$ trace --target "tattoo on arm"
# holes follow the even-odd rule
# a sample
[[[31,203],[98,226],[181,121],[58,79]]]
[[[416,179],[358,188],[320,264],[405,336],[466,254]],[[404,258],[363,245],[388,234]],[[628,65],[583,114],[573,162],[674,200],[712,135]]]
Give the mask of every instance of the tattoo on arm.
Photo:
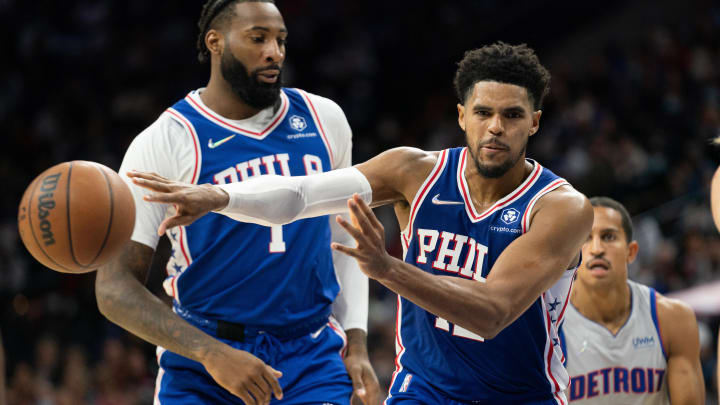
[[[164,303],[144,286],[146,280],[154,252],[150,247],[131,241],[117,259],[97,271],[96,286],[96,295],[99,309],[108,319],[134,334],[149,342],[199,362],[212,346],[221,343],[188,323],[177,315]]]

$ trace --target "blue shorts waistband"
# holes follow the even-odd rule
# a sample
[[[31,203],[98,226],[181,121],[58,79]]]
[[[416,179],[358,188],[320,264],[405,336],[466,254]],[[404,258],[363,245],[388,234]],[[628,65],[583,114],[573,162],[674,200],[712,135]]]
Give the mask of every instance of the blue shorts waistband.
[[[253,338],[260,334],[267,333],[281,340],[287,340],[303,336],[316,331],[328,322],[331,310],[329,306],[327,309],[320,314],[306,318],[288,325],[276,326],[262,326],[234,323],[233,325],[243,329],[245,338]],[[218,320],[213,320],[192,312],[174,303],[174,312],[193,325],[213,336],[218,337]],[[220,321],[226,323],[230,322]]]

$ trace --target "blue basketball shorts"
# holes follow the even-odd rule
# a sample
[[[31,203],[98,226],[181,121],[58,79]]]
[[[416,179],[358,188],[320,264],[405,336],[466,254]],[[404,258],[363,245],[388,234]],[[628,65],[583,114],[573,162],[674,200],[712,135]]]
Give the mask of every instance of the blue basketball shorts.
[[[554,399],[534,400],[514,400],[513,398],[505,397],[494,400],[462,401],[451,399],[429,384],[421,377],[403,368],[395,377],[390,387],[388,397],[383,404],[386,405],[567,405],[568,403],[562,395],[562,402]]]
[[[342,354],[345,348],[345,334],[335,321],[331,320],[317,331],[287,340],[281,340],[268,333],[262,333],[247,338],[242,342],[219,339],[235,348],[249,352],[284,374],[279,380],[284,396],[283,400],[279,401],[273,397],[272,404],[293,405],[305,404],[322,405],[349,405],[352,387],[342,359]],[[201,364],[164,349],[158,347],[158,358],[159,368],[156,386],[155,405],[214,404],[243,404],[242,400],[218,385],[206,371]]]

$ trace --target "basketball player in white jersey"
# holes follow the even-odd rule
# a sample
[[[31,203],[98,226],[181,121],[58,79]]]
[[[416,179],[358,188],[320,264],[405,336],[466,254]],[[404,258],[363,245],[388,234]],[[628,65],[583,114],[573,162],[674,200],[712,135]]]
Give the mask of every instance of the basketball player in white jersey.
[[[693,310],[684,303],[664,297],[651,288],[628,280],[627,267],[635,260],[638,250],[638,243],[632,239],[632,224],[629,214],[621,203],[606,197],[595,197],[590,200],[594,208],[594,221],[591,233],[583,247],[583,261],[574,284],[561,333],[570,381],[569,398],[572,404],[668,404],[699,405],[704,403],[705,392],[700,363],[698,328]]]
[[[160,230],[193,221],[213,209],[238,220],[259,223],[286,223],[302,218],[350,210],[355,226],[339,218],[339,222],[358,243],[357,248],[333,243],[335,249],[356,259],[364,272],[398,294],[397,348],[396,369],[386,404],[443,405],[482,404],[567,405],[564,392],[568,382],[557,335],[572,278],[579,263],[580,249],[592,225],[592,209],[587,198],[538,162],[524,158],[528,139],[538,131],[543,99],[548,90],[550,75],[528,46],[497,43],[467,52],[455,75],[459,127],[466,133],[467,147],[433,151],[396,147],[354,167],[301,177],[266,176],[233,185],[201,186],[176,183],[148,173],[131,173],[134,183],[156,191],[145,200],[179,205],[178,214],[164,221]],[[393,203],[402,231],[404,261],[392,257],[386,252],[383,227],[368,207]]]

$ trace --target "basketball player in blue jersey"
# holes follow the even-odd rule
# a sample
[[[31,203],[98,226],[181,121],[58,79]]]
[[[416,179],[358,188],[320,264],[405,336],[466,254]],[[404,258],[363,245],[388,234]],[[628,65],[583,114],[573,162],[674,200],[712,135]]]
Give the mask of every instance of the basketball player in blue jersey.
[[[567,375],[557,335],[573,276],[580,260],[580,250],[592,226],[592,207],[584,196],[539,163],[525,158],[527,141],[539,130],[542,101],[548,89],[549,75],[531,48],[498,43],[465,53],[454,78],[458,95],[458,122],[466,135],[467,147],[430,152],[405,147],[390,150],[354,167],[311,176],[288,178],[269,176],[241,183],[207,187],[184,184],[146,173],[131,173],[134,183],[154,191],[145,201],[176,204],[179,213],[163,222],[160,231],[187,224],[212,209],[242,221],[278,224],[312,216],[351,210],[352,224],[338,217],[338,222],[358,242],[355,248],[334,242],[333,248],[356,259],[364,272],[398,294],[397,346],[396,371],[385,404],[566,404]],[[386,252],[383,228],[367,205],[393,204],[401,227],[405,261],[393,258]]]
[[[623,205],[607,197],[594,197],[590,199],[594,209],[594,221],[591,233],[583,247],[583,261],[574,284],[561,333],[568,372],[571,378],[568,400],[573,404],[703,404],[705,392],[702,375],[697,321],[691,308],[682,302],[664,297],[649,287],[628,280],[628,266],[636,257],[639,247],[633,239],[633,229],[630,216]]]
[[[142,203],[143,189],[133,187],[138,216],[131,241],[117,262],[98,270],[96,290],[99,309],[110,320],[159,347],[156,404],[268,404],[273,396],[283,404],[349,404],[353,394],[369,405],[379,402],[379,387],[366,351],[367,280],[352,259],[330,250],[331,239],[341,241],[349,238],[329,217],[307,219],[283,226],[263,226],[237,222],[221,215],[209,215],[190,225],[167,231],[172,247],[164,288],[174,301],[171,310],[143,286],[158,238],[157,227],[168,214],[165,207]],[[332,101],[298,89],[282,88],[281,79],[287,33],[281,14],[271,1],[209,0],[202,10],[198,43],[200,61],[209,60],[211,71],[207,87],[193,91],[166,111],[133,141],[125,156],[120,173],[134,168],[156,173],[171,179],[196,184],[225,184],[270,174],[289,176],[307,175],[350,166],[351,132],[342,110]]]

